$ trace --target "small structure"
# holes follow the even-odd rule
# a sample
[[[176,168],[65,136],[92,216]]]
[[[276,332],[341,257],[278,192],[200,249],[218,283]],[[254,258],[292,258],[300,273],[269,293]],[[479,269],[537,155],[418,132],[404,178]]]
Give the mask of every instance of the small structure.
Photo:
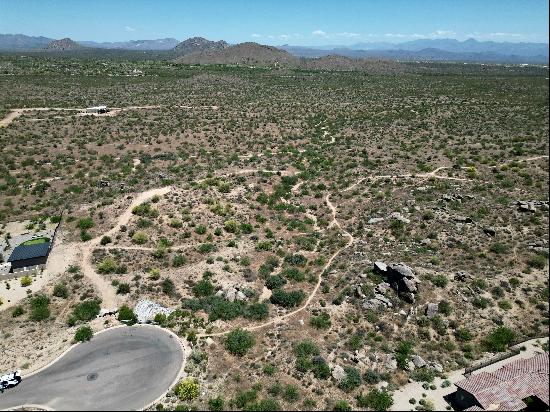
[[[0,263],[0,276],[9,274],[11,270],[11,263],[9,262],[3,262],[5,263]]]
[[[516,411],[528,409],[539,410],[548,410],[549,400],[549,357],[547,353],[542,353],[528,359],[520,359],[509,363],[491,373],[483,372],[476,374],[456,383],[457,390],[453,399],[461,410],[472,411],[497,410],[508,411]]]
[[[8,260],[11,265],[11,271],[14,272],[24,268],[29,268],[40,265],[44,265],[47,261],[51,246],[51,241],[49,240],[42,243],[28,244],[22,244],[16,247],[15,247]]]
[[[101,106],[97,106],[86,108],[86,113],[90,113],[101,114],[106,113],[109,111],[108,107],[104,105],[99,105]]]

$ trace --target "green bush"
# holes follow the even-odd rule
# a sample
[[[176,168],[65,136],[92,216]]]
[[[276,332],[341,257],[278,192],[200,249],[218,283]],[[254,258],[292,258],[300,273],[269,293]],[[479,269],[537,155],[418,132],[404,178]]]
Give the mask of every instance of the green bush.
[[[75,334],[74,339],[76,342],[82,342],[91,340],[93,336],[93,331],[90,326],[82,326],[77,329],[77,330]]]
[[[196,297],[204,297],[212,295],[214,292],[214,287],[212,283],[208,280],[206,279],[202,279],[193,286],[193,295]]]
[[[191,377],[187,377],[179,382],[176,387],[175,391],[179,399],[188,401],[196,398],[199,394],[199,385],[196,379]]]
[[[69,291],[67,286],[64,284],[60,283],[55,285],[54,288],[53,292],[53,296],[66,299],[69,295]]]
[[[413,343],[409,341],[400,341],[396,349],[395,354],[397,364],[401,369],[405,369],[409,360],[413,347]]]
[[[372,389],[366,396],[362,394],[357,396],[357,403],[360,408],[369,408],[373,410],[380,411],[384,411],[389,409],[393,404],[393,399],[392,395],[386,392],[376,389]]]
[[[21,287],[27,287],[31,285],[32,283],[32,279],[30,276],[26,275],[27,276],[23,276],[20,280],[20,283]]]
[[[360,373],[357,369],[347,366],[349,367],[344,367],[345,373],[346,371],[346,376],[341,380],[338,386],[341,389],[346,392],[350,392],[361,385],[361,378]]]
[[[350,411],[352,410],[351,407],[347,401],[343,400],[336,402],[333,408],[333,411]]]
[[[89,321],[97,317],[101,309],[100,304],[101,301],[97,299],[93,299],[79,303],[73,310],[72,315],[77,321]]]
[[[25,312],[24,308],[21,306],[15,306],[12,312],[12,317],[18,317],[24,314]]]
[[[49,318],[50,314],[49,306],[50,300],[47,296],[43,295],[37,295],[36,297],[32,298],[30,302],[31,310],[29,318],[34,321],[41,321]]]
[[[208,401],[208,406],[210,411],[224,411],[224,400],[222,397],[218,396],[217,398],[213,398]]]
[[[118,315],[118,320],[127,324],[127,325],[131,325],[137,322],[137,318],[133,310],[126,305],[124,305],[119,308]]]
[[[267,304],[263,303],[254,303],[247,306],[244,310],[244,317],[250,320],[259,321],[267,319],[269,315],[269,309]]]
[[[248,351],[255,343],[255,339],[253,335],[249,332],[239,328],[231,331],[228,335],[225,341],[225,347],[228,351],[234,355],[239,356],[244,356]]]
[[[274,275],[268,277],[265,282],[265,286],[269,289],[272,290],[279,289],[287,283],[286,279],[278,275]]]
[[[323,313],[319,315],[311,317],[310,320],[310,325],[318,329],[326,329],[330,328],[331,324],[330,315],[327,313]]]
[[[173,257],[172,264],[173,267],[180,267],[186,264],[187,260],[185,256],[180,254],[178,254]]]
[[[130,293],[130,285],[127,283],[120,283],[118,285],[116,293],[119,294],[126,294]]]
[[[132,237],[132,242],[136,244],[141,245],[146,243],[148,239],[148,237],[146,233],[142,231],[136,231]]]
[[[500,326],[491,333],[483,340],[483,344],[486,349],[491,352],[502,352],[506,350],[516,337],[516,334],[510,329],[504,326]]]
[[[301,357],[316,356],[320,354],[320,353],[319,349],[316,344],[311,341],[305,341],[298,343],[294,348],[294,352],[297,357]]]
[[[287,308],[291,308],[300,305],[307,295],[301,290],[296,290],[288,292],[281,289],[275,289],[270,298],[271,303]]]
[[[94,222],[92,218],[90,217],[86,217],[88,218],[83,218],[78,220],[77,225],[78,228],[82,230],[86,230],[91,228],[94,227]]]
[[[103,236],[100,242],[100,244],[104,246],[112,242],[112,241],[111,237],[107,236]]]

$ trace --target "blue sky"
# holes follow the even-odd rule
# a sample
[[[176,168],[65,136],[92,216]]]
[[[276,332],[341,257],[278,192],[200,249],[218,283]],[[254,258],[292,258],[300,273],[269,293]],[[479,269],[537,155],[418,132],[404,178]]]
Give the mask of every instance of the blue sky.
[[[548,0],[316,0],[205,0],[201,1],[181,0],[113,0],[109,1],[77,0],[0,0],[0,33],[18,33],[55,38],[70,37],[76,40],[111,41],[173,37],[180,40],[193,36],[201,36],[214,40],[223,39],[232,43],[254,41],[266,44],[319,45],[345,45],[363,42],[398,42],[423,38],[456,38],[462,40],[471,37],[479,40],[548,42]]]

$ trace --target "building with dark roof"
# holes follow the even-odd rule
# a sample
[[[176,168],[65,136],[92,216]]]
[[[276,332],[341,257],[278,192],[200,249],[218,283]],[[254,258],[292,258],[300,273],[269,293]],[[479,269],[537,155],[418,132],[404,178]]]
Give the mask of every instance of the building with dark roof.
[[[21,268],[28,268],[39,265],[44,265],[47,261],[51,246],[51,241],[46,241],[48,242],[26,245],[22,244],[16,247],[15,247],[8,260],[11,264],[11,272],[16,271]]]
[[[531,409],[536,410],[547,410],[549,403],[549,354],[543,353],[528,359],[521,359],[508,363],[492,373],[484,372],[473,375],[455,384],[458,388],[454,398],[460,408],[467,411],[518,411]]]

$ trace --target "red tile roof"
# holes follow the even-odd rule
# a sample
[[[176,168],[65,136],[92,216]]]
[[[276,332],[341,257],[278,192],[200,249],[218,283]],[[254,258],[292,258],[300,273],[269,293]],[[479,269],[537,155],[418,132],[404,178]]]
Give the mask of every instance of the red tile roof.
[[[484,410],[521,410],[527,406],[522,400],[530,396],[535,396],[548,405],[549,401],[549,359],[548,354],[540,354],[531,358],[517,360],[509,363],[492,373],[482,372],[456,383],[456,386],[472,394]],[[471,408],[467,410],[481,410]]]

